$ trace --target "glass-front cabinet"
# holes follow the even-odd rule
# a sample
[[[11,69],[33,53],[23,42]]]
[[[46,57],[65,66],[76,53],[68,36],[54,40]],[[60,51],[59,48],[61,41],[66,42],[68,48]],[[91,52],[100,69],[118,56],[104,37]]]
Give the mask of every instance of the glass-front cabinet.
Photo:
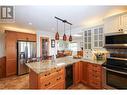
[[[83,38],[84,44],[84,49],[88,49],[101,48],[103,47],[104,40],[103,31],[103,26],[102,25],[100,26],[94,27],[87,29],[84,30]]]
[[[103,27],[97,27],[99,28],[94,28],[94,48],[99,48],[103,47]]]
[[[84,49],[91,49],[92,48],[92,44],[91,40],[92,42],[91,37],[91,30],[90,29],[85,31],[84,32]]]

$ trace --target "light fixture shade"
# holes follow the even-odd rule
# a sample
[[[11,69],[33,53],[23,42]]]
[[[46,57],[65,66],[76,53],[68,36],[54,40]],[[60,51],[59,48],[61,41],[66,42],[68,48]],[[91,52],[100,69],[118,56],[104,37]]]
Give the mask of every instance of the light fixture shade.
[[[59,34],[58,31],[55,35],[55,40],[59,40]]]
[[[70,34],[69,39],[69,41],[72,41],[72,36]]]
[[[67,37],[65,33],[64,32],[63,39],[65,42],[67,39]]]

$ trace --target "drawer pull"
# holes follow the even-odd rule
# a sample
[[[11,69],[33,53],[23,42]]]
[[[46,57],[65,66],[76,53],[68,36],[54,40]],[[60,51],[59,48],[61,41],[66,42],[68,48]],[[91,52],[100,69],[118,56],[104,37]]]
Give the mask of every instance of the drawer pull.
[[[60,69],[58,70],[56,71],[58,72],[62,70]]]
[[[52,73],[49,73],[47,74],[44,75],[47,76],[51,74]]]
[[[46,83],[45,86],[47,86],[51,84],[50,81],[47,85]]]
[[[97,70],[92,70],[95,72],[97,72]]]
[[[61,79],[61,77],[60,77],[56,79],[58,80],[57,81]]]

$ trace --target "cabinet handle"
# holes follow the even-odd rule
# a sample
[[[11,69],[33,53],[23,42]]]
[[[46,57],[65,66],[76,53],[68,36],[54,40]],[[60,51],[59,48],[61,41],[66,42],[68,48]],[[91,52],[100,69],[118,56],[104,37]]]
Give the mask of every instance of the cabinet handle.
[[[58,70],[56,71],[58,72],[62,70],[60,69]]]
[[[47,76],[51,74],[52,73],[49,73],[47,74],[44,75]]]
[[[45,86],[47,86],[51,84],[50,81],[47,85],[46,83]]]
[[[57,81],[61,79],[61,78],[60,76],[57,80]]]
[[[120,31],[120,30],[121,29],[117,30]]]

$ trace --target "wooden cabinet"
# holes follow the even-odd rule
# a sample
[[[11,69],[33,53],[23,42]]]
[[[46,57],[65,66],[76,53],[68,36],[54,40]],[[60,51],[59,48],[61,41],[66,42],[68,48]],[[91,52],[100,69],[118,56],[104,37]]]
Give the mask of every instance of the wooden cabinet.
[[[76,62],[78,63],[74,63],[73,68],[74,72],[73,70],[74,79],[73,77],[74,81],[74,83],[75,85],[79,83],[81,80],[81,68],[80,70],[81,66],[80,67],[81,63],[82,62]]]
[[[81,69],[81,82],[85,84],[87,84],[87,64],[88,62],[81,61],[81,65],[80,63]]]
[[[88,80],[88,85],[92,86],[93,88],[100,89],[102,88],[102,69],[100,65],[94,64],[90,63],[92,64],[88,64],[88,69],[87,67],[88,71],[87,69],[88,73],[87,74]]]
[[[49,56],[49,38],[47,37],[40,37],[40,55],[44,61],[45,59],[46,61],[48,54]]]
[[[63,67],[61,68],[53,69],[45,72],[41,74],[37,74],[31,70],[30,71],[30,77],[29,80],[30,78],[30,83],[29,84],[31,85],[29,85],[31,89],[64,89],[65,87],[65,68]],[[36,77],[31,77],[34,76]]]
[[[17,32],[16,34],[17,36],[17,40],[21,40],[30,41],[36,41],[36,37],[35,34],[22,33]]]
[[[6,48],[6,76],[12,75],[16,74],[16,66],[17,68],[16,64],[17,66],[16,61],[16,56],[17,52],[16,45],[16,40],[17,36],[15,32],[12,32],[6,31],[6,36],[5,40]]]
[[[0,57],[0,78],[2,78],[6,76],[6,72],[5,69],[6,71],[5,65],[6,67],[6,57],[2,57],[1,59]]]
[[[117,32],[115,33],[120,32],[127,32],[127,13],[124,13],[120,14],[106,18],[104,21],[104,32],[107,33],[113,33]]]
[[[5,32],[6,34],[5,40],[5,44],[6,48],[5,47],[6,59],[6,76],[15,75],[17,72],[17,43],[16,45],[17,41],[18,40],[25,40],[26,41],[27,40],[32,41],[36,41],[36,35],[34,34],[22,33],[11,31],[6,30]]]

